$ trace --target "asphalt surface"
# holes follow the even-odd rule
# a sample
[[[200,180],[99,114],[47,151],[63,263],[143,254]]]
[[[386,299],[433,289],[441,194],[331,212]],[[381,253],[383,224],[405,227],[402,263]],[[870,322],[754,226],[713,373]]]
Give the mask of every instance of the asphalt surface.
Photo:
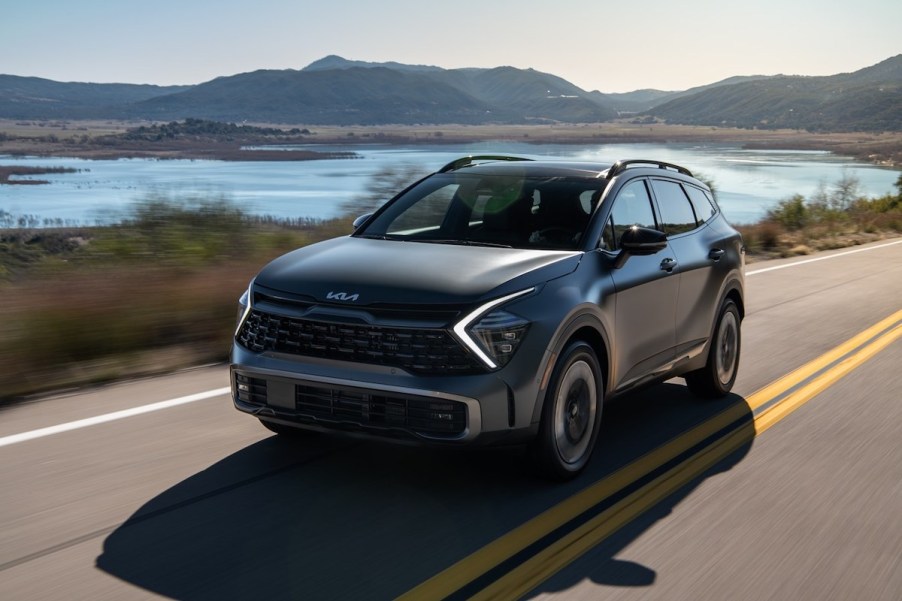
[[[380,599],[397,597],[551,507],[730,406],[739,406],[757,390],[821,355],[902,308],[902,243],[862,252],[832,251],[833,259],[804,263],[791,259],[749,265],[740,375],[731,398],[710,403],[694,401],[679,381],[665,383],[606,406],[599,445],[587,472],[574,482],[555,486],[534,477],[520,449],[453,451],[386,445],[314,435],[284,442],[232,408],[226,394],[20,441],[8,437],[227,386],[227,369],[221,365],[0,407],[0,599]],[[902,343],[897,340],[794,412],[529,592],[529,598],[746,599],[899,599],[902,584]],[[478,592],[481,580],[456,596]]]

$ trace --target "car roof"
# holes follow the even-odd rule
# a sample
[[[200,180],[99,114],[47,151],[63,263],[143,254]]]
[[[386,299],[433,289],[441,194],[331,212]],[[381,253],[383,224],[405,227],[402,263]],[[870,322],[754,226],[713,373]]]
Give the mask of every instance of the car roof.
[[[494,157],[464,157],[450,163],[437,172],[442,173],[509,176],[526,177],[575,177],[583,179],[603,179],[610,164],[591,162],[563,161],[542,159],[537,160],[515,157],[492,156]]]
[[[622,160],[612,164],[602,162],[540,159],[536,160],[526,158],[491,155],[464,157],[450,163],[441,169],[441,173],[463,173],[471,171],[475,173],[490,175],[510,175],[515,174],[523,176],[558,177],[564,176],[605,179],[628,171],[646,175],[659,175],[663,172],[675,176],[681,175],[691,179],[694,184],[698,181],[688,170],[680,166],[660,161],[641,159]]]

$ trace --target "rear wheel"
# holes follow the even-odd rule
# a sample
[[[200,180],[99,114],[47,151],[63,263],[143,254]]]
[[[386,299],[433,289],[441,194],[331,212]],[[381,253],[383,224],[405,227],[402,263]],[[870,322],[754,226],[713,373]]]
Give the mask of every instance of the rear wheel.
[[[710,347],[707,362],[703,368],[686,374],[685,379],[690,391],[701,397],[710,398],[722,397],[730,392],[737,376],[741,345],[740,314],[734,301],[727,299],[723,303]]]
[[[566,348],[556,363],[545,398],[539,432],[530,449],[535,464],[542,473],[555,479],[564,480],[577,476],[586,466],[593,450],[600,425],[603,395],[603,379],[597,358],[591,346],[584,342],[576,340]]]

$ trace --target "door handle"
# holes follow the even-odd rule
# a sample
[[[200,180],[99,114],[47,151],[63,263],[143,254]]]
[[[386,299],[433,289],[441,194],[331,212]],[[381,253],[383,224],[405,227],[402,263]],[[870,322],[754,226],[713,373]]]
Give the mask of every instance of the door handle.
[[[712,248],[708,254],[708,258],[716,262],[720,260],[725,253],[723,249],[716,248]]]
[[[660,269],[671,273],[677,264],[676,260],[672,258],[666,258],[661,261],[660,265]]]

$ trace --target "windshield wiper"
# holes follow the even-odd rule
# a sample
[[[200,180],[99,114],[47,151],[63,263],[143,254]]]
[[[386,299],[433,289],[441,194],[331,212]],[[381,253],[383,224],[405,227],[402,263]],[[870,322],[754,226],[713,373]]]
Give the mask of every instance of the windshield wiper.
[[[512,248],[512,246],[505,244],[483,241],[466,240],[456,239],[423,239],[415,241],[430,243],[441,244],[472,246],[494,247],[501,248]]]
[[[385,234],[357,234],[353,237],[368,239],[387,240],[402,240],[406,238]]]

